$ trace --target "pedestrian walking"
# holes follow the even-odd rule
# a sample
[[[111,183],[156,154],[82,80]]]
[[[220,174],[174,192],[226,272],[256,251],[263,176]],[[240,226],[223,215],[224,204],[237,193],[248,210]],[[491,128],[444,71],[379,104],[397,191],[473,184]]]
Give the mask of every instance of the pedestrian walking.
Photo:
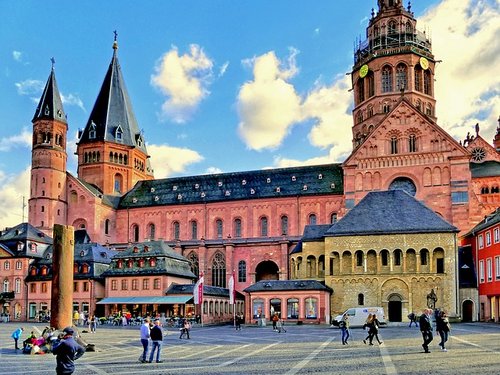
[[[98,320],[97,316],[94,315],[90,318],[89,323],[90,331],[91,333],[95,333],[96,332],[96,328],[98,324]]]
[[[235,330],[241,330],[241,326],[242,318],[238,313],[235,317]]]
[[[189,338],[190,340],[190,332],[191,326],[190,322],[186,319],[185,319],[182,326],[180,330],[181,331],[179,339],[182,339],[183,336],[186,335],[188,340]]]
[[[279,319],[278,313],[275,313],[272,318],[272,323],[273,331],[277,331],[277,323]]]
[[[277,322],[276,325],[278,333],[281,333],[282,331],[286,333],[287,332],[285,328],[284,327],[284,323],[283,319],[280,318]]]
[[[425,353],[430,353],[428,346],[433,339],[431,315],[432,315],[432,309],[424,309],[422,314],[419,319],[420,329],[423,338],[423,342],[422,346]]]
[[[411,312],[408,316],[408,318],[410,321],[409,327],[411,328],[413,323],[417,328],[418,326],[417,315],[413,312]]]
[[[143,347],[143,352],[140,358],[139,357],[140,362],[145,363],[147,362],[146,358],[148,350],[149,345],[150,333],[150,320],[149,318],[145,318],[143,324],[141,325],[140,332],[140,337],[141,343]]]
[[[368,334],[366,338],[362,340],[365,345],[368,339],[369,341],[371,337],[370,329],[369,329],[372,322],[372,319],[373,315],[371,314],[369,314],[366,320],[364,326],[363,324],[363,329],[368,329]]]
[[[436,330],[440,336],[441,340],[438,346],[440,346],[442,351],[446,352],[447,350],[445,346],[446,342],[448,341],[448,337],[451,330],[451,326],[450,325],[449,320],[445,311],[440,311],[440,312],[436,319]]]
[[[347,314],[344,314],[341,321],[339,323],[339,327],[341,330],[341,336],[343,346],[348,344],[348,340],[350,336],[350,332],[349,328],[350,328],[349,318]]]
[[[19,339],[20,339],[24,329],[21,327],[20,327],[13,332],[11,336],[14,340],[15,344],[15,350],[19,350],[18,343]]]
[[[58,343],[54,344],[52,348],[52,352],[56,357],[56,375],[67,375],[72,374],[75,370],[75,366],[74,361],[81,357],[85,353],[85,349],[75,341],[74,337],[74,331],[72,327],[68,327],[63,330],[63,337]]]
[[[375,337],[379,345],[383,343],[379,338],[378,334],[379,334],[380,323],[378,319],[377,318],[376,314],[373,314],[372,317],[371,324],[369,328],[370,340],[369,345],[373,345],[373,338]]]
[[[149,359],[150,364],[153,360],[155,352],[156,350],[156,363],[162,363],[161,356],[161,351],[163,340],[163,332],[160,320],[156,319],[153,327],[150,331],[150,335],[152,342],[152,346]]]

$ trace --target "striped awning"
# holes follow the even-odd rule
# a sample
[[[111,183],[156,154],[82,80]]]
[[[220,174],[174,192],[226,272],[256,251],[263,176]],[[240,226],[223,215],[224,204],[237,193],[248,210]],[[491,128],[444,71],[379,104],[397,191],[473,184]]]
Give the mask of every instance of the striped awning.
[[[125,296],[123,297],[108,297],[101,300],[96,304],[183,304],[187,302],[193,298],[192,296],[152,296],[130,297]]]

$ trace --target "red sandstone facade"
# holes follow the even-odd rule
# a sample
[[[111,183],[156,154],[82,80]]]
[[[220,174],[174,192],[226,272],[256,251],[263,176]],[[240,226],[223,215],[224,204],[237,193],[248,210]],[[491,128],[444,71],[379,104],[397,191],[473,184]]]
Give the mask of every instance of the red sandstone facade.
[[[95,108],[78,144],[78,178],[66,172],[66,152],[67,124],[52,70],[45,93],[33,120],[33,141],[31,195],[29,203],[29,223],[50,235],[54,224],[74,225],[76,229],[85,228],[93,241],[122,249],[129,243],[153,239],[165,239],[172,248],[189,259],[198,272],[204,271],[207,285],[226,286],[232,270],[242,273],[235,282],[238,292],[262,279],[289,279],[288,255],[298,241],[306,224],[329,224],[340,218],[369,192],[403,187],[408,189],[419,199],[465,233],[499,204],[498,173],[477,173],[470,162],[475,161],[481,168],[488,162],[499,163],[500,131],[496,135],[493,148],[477,134],[474,142],[462,143],[455,140],[438,125],[435,114],[436,100],[434,96],[435,61],[428,38],[417,30],[413,13],[398,1],[378,0],[379,13],[373,13],[367,30],[366,41],[358,46],[351,77],[354,89],[353,132],[353,152],[343,164],[343,190],[340,195],[324,192],[311,196],[268,196],[263,199],[232,199],[207,202],[202,199],[188,203],[156,204],[154,195],[149,205],[122,208],[115,199],[127,195],[138,180],[152,179],[144,143],[132,120],[130,129],[118,127],[112,131],[113,139],[98,138],[93,132],[99,132],[101,114]],[[119,74],[118,83],[123,79],[117,69],[117,46],[115,42],[113,56],[108,75]],[[484,158],[474,160],[473,151],[477,147],[488,149]],[[237,236],[234,229],[238,219],[242,232]],[[104,100],[109,93],[101,91],[97,101]],[[282,221],[286,217],[288,230],[283,234]],[[132,136],[126,145],[123,137],[129,131]],[[196,236],[193,236],[192,223],[196,223]],[[246,306],[247,319],[251,314],[250,307]],[[119,84],[114,90],[126,90]],[[263,230],[264,218],[266,225],[265,236]]]

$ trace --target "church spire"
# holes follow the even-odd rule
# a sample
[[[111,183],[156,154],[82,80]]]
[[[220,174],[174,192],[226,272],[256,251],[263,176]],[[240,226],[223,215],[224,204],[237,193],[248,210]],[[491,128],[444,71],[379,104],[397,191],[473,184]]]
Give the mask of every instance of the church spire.
[[[51,57],[52,68],[40,100],[35,112],[32,122],[43,119],[48,120],[56,120],[61,122],[67,124],[67,120],[64,111],[60,94],[58,88],[56,80],[54,67],[55,59]]]

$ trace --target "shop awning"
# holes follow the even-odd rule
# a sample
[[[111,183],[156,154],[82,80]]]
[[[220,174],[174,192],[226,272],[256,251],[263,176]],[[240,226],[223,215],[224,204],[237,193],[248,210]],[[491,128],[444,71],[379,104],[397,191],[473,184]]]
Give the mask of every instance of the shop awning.
[[[193,296],[162,296],[154,297],[156,296],[132,297],[123,297],[112,297],[104,298],[96,304],[183,304],[187,302],[193,298]]]

